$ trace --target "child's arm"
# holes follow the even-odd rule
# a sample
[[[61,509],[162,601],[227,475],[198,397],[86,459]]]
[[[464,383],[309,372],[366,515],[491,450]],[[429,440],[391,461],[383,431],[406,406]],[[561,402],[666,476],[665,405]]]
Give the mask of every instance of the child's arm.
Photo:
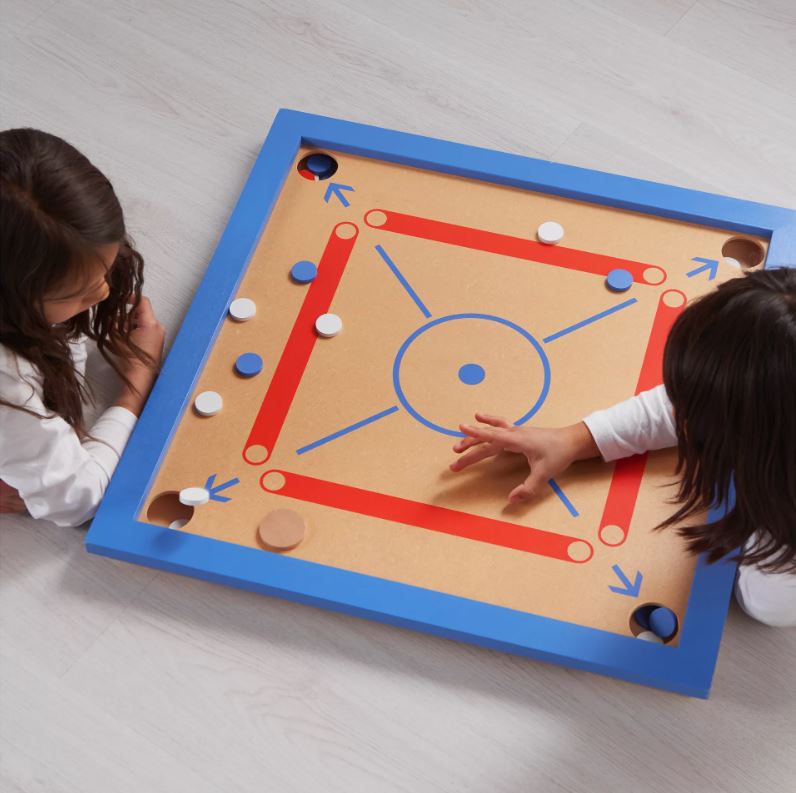
[[[81,443],[71,426],[61,418],[50,414],[33,388],[25,382],[0,373],[0,392],[4,400],[36,412],[36,416],[8,405],[0,405],[0,436],[3,440],[0,456],[0,474],[4,482],[16,491],[33,517],[48,519],[60,525],[75,526],[85,522],[94,514],[136,421],[135,415],[122,407],[113,407],[104,412],[89,432],[93,439]]]
[[[796,573],[792,572],[771,573],[752,565],[743,565],[739,567],[735,587],[735,594],[741,608],[751,617],[772,627],[796,627]]]
[[[663,384],[606,409],[597,411],[587,416],[584,420],[604,460],[610,461],[649,451],[676,445],[677,441],[672,407]]]
[[[155,380],[163,354],[165,330],[156,317],[150,301],[147,297],[142,296],[134,316],[134,328],[130,339],[151,358],[151,366],[132,355],[122,362],[125,375],[128,382],[124,384],[114,405],[125,408],[137,416],[141,413],[143,406]]]
[[[566,470],[574,461],[599,456],[599,451],[586,425],[582,422],[562,428],[552,429],[513,426],[505,419],[477,412],[476,420],[490,426],[460,425],[460,429],[467,437],[455,444],[453,450],[461,456],[450,465],[451,471],[460,471],[476,463],[505,451],[525,454],[531,470],[526,480],[511,491],[509,501],[513,503],[533,497],[546,482]]]
[[[454,446],[453,450],[462,456],[451,464],[450,469],[457,472],[503,451],[525,454],[531,470],[524,482],[509,494],[509,502],[525,500],[536,494],[541,486],[564,471],[575,461],[600,456],[607,461],[677,444],[671,405],[662,385],[607,409],[593,413],[581,422],[562,428],[549,429],[513,426],[505,419],[485,414],[476,414],[476,419],[487,426],[461,425],[460,429],[467,437]]]
[[[155,378],[163,353],[164,327],[157,321],[148,298],[142,298],[135,315],[135,328],[130,338],[149,355],[150,366],[133,356],[120,362],[128,382],[123,385],[114,406],[105,411],[88,432],[90,438],[81,442],[71,426],[59,416],[52,415],[43,404],[35,370],[29,364],[23,376],[18,359],[0,361],[0,396],[7,404],[0,404],[0,477],[8,487],[3,489],[0,510],[9,511],[15,506],[14,494],[21,499],[32,517],[48,519],[60,525],[78,526],[91,518],[100,502]],[[72,349],[73,363],[81,374],[85,363],[85,345],[75,344]]]

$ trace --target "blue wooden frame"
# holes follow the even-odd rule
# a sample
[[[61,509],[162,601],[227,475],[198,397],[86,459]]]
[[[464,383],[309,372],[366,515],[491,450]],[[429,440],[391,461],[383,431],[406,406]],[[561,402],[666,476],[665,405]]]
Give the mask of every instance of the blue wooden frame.
[[[454,596],[155,526],[136,519],[219,330],[300,146],[343,152],[411,166],[770,238],[767,267],[796,263],[796,211],[589,170],[288,110],[279,110],[162,371],[87,536],[86,547],[91,552],[427,632],[698,697],[708,696],[735,572],[731,562],[708,565],[699,560],[678,646],[665,646]]]

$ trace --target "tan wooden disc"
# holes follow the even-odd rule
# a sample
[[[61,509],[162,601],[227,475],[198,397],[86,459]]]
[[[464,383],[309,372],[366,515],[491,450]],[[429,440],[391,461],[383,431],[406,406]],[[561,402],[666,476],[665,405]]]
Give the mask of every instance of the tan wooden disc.
[[[258,536],[261,543],[270,550],[281,552],[292,550],[302,542],[306,533],[306,524],[303,517],[297,512],[287,509],[278,509],[270,512],[263,518],[258,527]]]

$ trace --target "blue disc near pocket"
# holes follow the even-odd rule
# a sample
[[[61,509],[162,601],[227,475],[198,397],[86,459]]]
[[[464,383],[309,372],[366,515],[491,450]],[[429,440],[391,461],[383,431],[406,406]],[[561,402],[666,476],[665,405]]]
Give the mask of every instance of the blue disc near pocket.
[[[650,630],[662,639],[666,640],[672,637],[676,633],[678,625],[677,618],[673,611],[665,607],[661,606],[651,610],[648,618]]]

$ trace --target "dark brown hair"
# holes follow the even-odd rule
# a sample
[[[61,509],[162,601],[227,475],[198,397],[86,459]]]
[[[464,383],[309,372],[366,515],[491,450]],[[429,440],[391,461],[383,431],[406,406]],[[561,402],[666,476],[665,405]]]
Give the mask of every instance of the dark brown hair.
[[[14,129],[0,132],[0,343],[32,363],[43,377],[43,403],[48,410],[63,417],[81,436],[85,435],[82,400],[90,398],[90,388],[76,373],[68,343],[83,334],[96,341],[98,349],[115,371],[125,379],[114,357],[131,353],[145,361],[149,357],[129,340],[133,324],[126,304],[138,305],[143,282],[143,260],[127,236],[121,207],[108,179],[78,151],[59,137],[32,129]],[[45,318],[42,299],[55,289],[74,285],[76,292],[85,281],[90,264],[98,262],[98,247],[120,243],[119,255],[106,274],[110,294],[101,303],[54,327]]]
[[[715,504],[729,500],[734,487],[735,501],[729,512],[715,523],[686,526],[678,530],[695,552],[707,552],[710,562],[741,548],[735,559],[744,564],[757,564],[768,570],[796,570],[796,268],[754,271],[724,283],[713,292],[695,301],[676,320],[666,343],[664,358],[664,383],[673,405],[678,444],[679,490],[675,500],[681,506],[661,527],[677,525]],[[754,543],[742,548],[755,535]]]

